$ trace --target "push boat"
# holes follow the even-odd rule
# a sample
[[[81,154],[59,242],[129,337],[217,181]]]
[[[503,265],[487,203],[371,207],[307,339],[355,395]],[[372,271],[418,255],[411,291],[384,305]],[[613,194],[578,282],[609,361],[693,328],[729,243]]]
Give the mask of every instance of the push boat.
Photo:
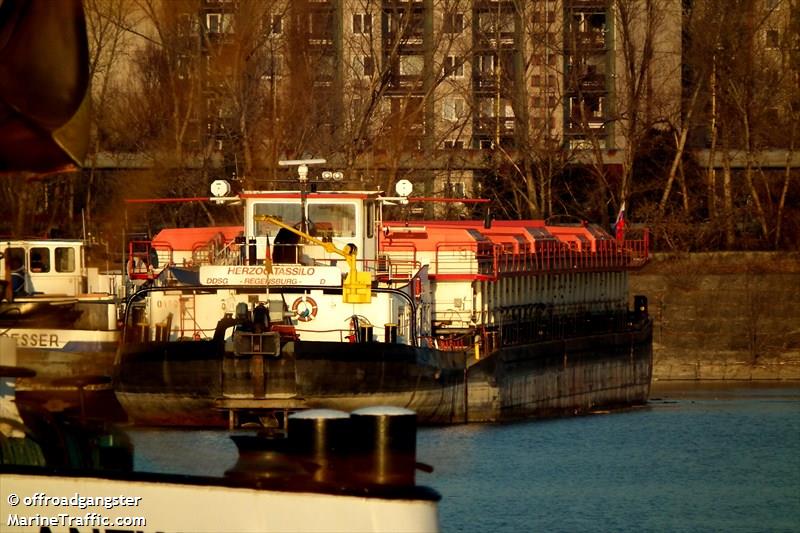
[[[300,161],[300,190],[246,192],[216,199],[243,204],[245,220],[240,235],[217,245],[198,263],[169,266],[163,283],[137,292],[129,302],[115,369],[115,393],[131,420],[144,425],[236,426],[242,414],[257,413],[261,421],[302,408],[329,408],[349,411],[377,403],[415,410],[422,424],[445,424],[565,415],[646,403],[652,374],[652,325],[645,296],[635,296],[629,307],[628,274],[648,261],[648,237],[617,239],[595,224],[554,224],[539,220],[384,221],[384,206],[411,203],[409,182],[398,184],[398,196],[388,197],[374,191],[309,191],[308,166]]]
[[[0,242],[0,335],[15,339],[18,350],[19,364],[34,371],[37,377],[22,379],[18,385],[18,395],[21,401],[34,401],[56,411],[80,406],[87,398],[99,400],[91,404],[111,406],[107,414],[113,417],[124,416],[111,390],[111,379],[115,354],[120,336],[118,310],[125,297],[121,274],[101,272],[99,268],[87,267],[85,241],[73,239],[28,239]]]

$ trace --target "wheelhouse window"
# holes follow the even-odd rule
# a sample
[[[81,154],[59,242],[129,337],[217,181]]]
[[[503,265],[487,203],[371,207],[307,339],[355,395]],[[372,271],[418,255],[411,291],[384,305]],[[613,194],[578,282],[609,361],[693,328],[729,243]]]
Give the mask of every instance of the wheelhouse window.
[[[20,268],[25,266],[26,262],[25,260],[26,256],[25,249],[20,247],[16,247],[12,248],[7,248],[3,251],[7,257],[7,265],[9,265],[12,272]]]
[[[55,268],[57,272],[68,273],[74,272],[76,267],[75,252],[74,248],[66,247],[57,247],[55,250]]]
[[[323,238],[328,237],[355,237],[356,222],[355,219],[355,205],[351,204],[310,204],[308,207],[308,217],[311,223],[311,229],[318,236]]]
[[[299,226],[301,219],[301,211],[299,203],[261,203],[254,206],[254,215],[265,215],[270,216],[290,226]],[[273,224],[262,221],[255,221],[255,234],[259,236],[267,236],[274,237],[280,228]]]
[[[43,273],[50,272],[51,268],[50,263],[50,250],[45,247],[35,247],[30,249],[29,256],[29,268],[32,273]]]

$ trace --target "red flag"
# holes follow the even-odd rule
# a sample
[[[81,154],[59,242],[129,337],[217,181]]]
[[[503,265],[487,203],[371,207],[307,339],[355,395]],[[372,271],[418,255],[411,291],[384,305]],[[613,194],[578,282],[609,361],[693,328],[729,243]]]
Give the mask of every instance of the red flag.
[[[625,217],[624,219],[625,211],[625,202],[623,202],[614,225],[617,240],[620,241],[624,240],[625,228]]]

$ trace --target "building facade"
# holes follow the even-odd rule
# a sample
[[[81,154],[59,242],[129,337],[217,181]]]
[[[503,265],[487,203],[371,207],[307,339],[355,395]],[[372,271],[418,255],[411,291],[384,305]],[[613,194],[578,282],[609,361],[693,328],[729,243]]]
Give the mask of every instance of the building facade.
[[[276,176],[276,161],[309,153],[329,160],[351,179],[387,189],[400,177],[419,183],[427,195],[463,196],[475,193],[477,176],[506,164],[519,167],[530,154],[559,150],[563,159],[600,158],[602,164],[620,164],[620,156],[645,128],[678,122],[681,102],[681,13],[679,0],[401,0],[185,0],[153,3],[151,12],[137,18],[141,47],[155,40],[169,45],[161,49],[166,70],[160,73],[162,84],[168,84],[175,96],[169,112],[185,114],[180,124],[173,124],[178,151],[209,154],[224,162],[226,171],[259,180]]]

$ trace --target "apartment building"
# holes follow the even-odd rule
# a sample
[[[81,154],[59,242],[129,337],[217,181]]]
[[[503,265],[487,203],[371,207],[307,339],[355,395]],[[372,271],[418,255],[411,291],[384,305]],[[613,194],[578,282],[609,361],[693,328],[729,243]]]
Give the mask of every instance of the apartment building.
[[[630,143],[629,116],[644,113],[651,122],[667,123],[680,115],[681,14],[679,0],[630,1],[580,0],[184,0],[162,3],[163,18],[174,20],[177,48],[173,77],[184,84],[183,96],[197,99],[197,105],[187,106],[186,151],[212,149],[239,172],[265,179],[275,175],[276,160],[308,154],[325,158],[348,173],[348,179],[386,188],[404,177],[420,184],[427,194],[454,196],[472,195],[479,176],[506,162],[513,165],[544,145],[578,154],[596,154],[599,149],[612,164]],[[646,87],[641,93],[627,90],[632,82]],[[643,57],[645,44],[656,53]],[[642,71],[647,80],[635,78]]]

